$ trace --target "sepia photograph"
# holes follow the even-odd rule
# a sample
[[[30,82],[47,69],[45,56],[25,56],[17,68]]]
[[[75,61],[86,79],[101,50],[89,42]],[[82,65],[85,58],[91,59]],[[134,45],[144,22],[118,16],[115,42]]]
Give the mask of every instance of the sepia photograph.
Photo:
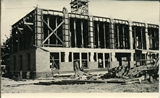
[[[158,0],[141,0],[143,1],[135,0],[1,0],[1,92],[2,96],[8,94],[47,93],[88,93],[86,94],[95,93],[121,93],[125,94],[130,93],[156,93],[158,98],[159,86],[159,4],[160,4]]]

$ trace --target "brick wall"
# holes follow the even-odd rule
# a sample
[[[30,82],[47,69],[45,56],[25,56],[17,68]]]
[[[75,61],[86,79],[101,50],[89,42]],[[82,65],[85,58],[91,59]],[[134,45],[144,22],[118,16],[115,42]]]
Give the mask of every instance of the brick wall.
[[[73,62],[60,62],[60,71],[74,71],[73,68]]]
[[[13,71],[18,71],[19,73],[20,69],[20,56],[22,56],[22,70],[23,72],[30,71],[35,71],[35,49],[27,49],[29,50],[25,50],[11,54],[10,57],[10,71],[11,71],[15,72]],[[30,55],[30,64],[29,64],[31,68],[31,70],[28,70],[28,60],[27,56],[28,52]],[[16,69],[14,70],[14,57],[16,57]]]
[[[90,69],[98,69],[98,62],[88,62],[89,68]]]
[[[39,77],[49,76],[47,75],[49,71],[49,74],[51,72],[50,69],[50,53],[38,48],[36,50],[36,59],[35,57],[36,61],[36,75],[37,79]]]

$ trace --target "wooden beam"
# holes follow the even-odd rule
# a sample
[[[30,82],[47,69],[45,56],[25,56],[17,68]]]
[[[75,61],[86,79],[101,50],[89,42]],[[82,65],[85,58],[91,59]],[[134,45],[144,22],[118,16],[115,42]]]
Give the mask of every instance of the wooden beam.
[[[30,23],[25,21],[24,24],[27,25],[33,25],[33,23]]]
[[[34,30],[28,25],[33,25],[33,23],[27,23],[24,18],[23,20],[24,24],[32,31]]]
[[[44,44],[44,46],[62,46],[64,45],[58,44]]]
[[[18,28],[17,26],[17,30],[22,34],[22,31],[20,31],[24,29],[22,28]]]
[[[64,22],[63,20],[54,30],[49,26],[47,24],[43,19],[43,21],[48,27],[52,32],[51,32],[49,36],[48,34],[48,37],[42,42],[42,46],[48,39],[49,37],[50,39],[50,36],[54,34],[59,40],[63,45],[63,42],[58,36],[55,32]]]
[[[25,24],[32,32],[33,30],[29,25]]]
[[[17,26],[18,30],[23,30],[23,28],[18,28]]]

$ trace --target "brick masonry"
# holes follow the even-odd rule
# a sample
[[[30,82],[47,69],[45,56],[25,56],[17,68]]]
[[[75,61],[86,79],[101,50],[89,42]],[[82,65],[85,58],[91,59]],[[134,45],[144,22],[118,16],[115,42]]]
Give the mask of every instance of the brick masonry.
[[[36,58],[35,56],[36,60],[35,59],[36,63],[36,75],[37,77],[41,77],[42,76],[43,77],[47,75],[49,71],[50,72],[51,72],[50,69],[50,52],[47,52],[39,48],[37,48],[36,51]],[[41,74],[38,74],[39,73]]]

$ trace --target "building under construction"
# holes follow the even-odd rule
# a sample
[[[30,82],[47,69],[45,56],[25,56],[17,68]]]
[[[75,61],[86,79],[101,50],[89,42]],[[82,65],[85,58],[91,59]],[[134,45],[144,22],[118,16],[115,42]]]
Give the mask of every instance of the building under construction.
[[[70,2],[71,8],[71,12],[68,12],[66,8],[61,11],[46,9],[36,8],[18,21],[12,25],[12,30],[11,35],[9,39],[8,46],[10,49],[9,63],[8,64],[10,76],[15,76],[19,75],[23,78],[30,78],[47,77],[51,76],[50,64],[53,58],[57,69],[60,74],[69,74],[74,72],[73,66],[73,62],[78,59],[80,67],[87,69],[91,72],[106,72],[110,69],[118,66],[127,65],[131,68],[136,65],[137,66],[142,66],[147,62],[140,59],[151,59],[158,55],[159,47],[159,26],[156,24],[151,24],[133,21],[123,20],[97,16],[90,16],[88,13],[88,0],[74,0]],[[99,64],[99,59],[103,65],[101,67]],[[152,57],[148,56],[152,54]]]

